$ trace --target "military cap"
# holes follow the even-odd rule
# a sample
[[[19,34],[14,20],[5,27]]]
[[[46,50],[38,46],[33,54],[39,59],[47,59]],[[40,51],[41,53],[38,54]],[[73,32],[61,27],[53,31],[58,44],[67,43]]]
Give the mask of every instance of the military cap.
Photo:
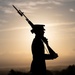
[[[34,28],[30,31],[33,33],[38,32],[41,30],[45,30],[44,27],[46,25],[36,24],[32,27]]]

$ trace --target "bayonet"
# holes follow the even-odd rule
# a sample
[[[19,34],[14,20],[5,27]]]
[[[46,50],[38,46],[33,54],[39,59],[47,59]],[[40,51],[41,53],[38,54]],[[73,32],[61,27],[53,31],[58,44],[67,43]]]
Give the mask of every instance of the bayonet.
[[[12,5],[16,10],[20,16],[23,16],[25,14],[20,10],[19,10],[13,5]]]
[[[23,12],[15,7],[16,6],[12,5],[21,17],[24,16],[26,20],[30,25],[33,29],[34,25],[25,15],[24,12]]]

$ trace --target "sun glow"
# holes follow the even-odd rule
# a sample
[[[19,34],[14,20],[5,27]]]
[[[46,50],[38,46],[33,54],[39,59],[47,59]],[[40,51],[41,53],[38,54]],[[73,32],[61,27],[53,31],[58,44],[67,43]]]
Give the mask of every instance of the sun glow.
[[[54,51],[58,53],[59,57],[55,60],[51,61],[49,61],[48,65],[55,65],[59,64],[62,65],[64,63],[69,63],[67,62],[71,60],[74,64],[75,62],[73,58],[74,56],[75,58],[74,52],[75,54],[75,30],[74,23],[75,25],[74,19],[74,15],[72,11],[73,11],[72,9],[68,15],[68,12],[70,11],[64,11],[67,10],[67,5],[65,9],[64,7],[66,6],[63,7],[64,3],[63,5],[59,5],[54,3],[49,2],[41,3],[41,4],[36,1],[32,0],[34,1],[29,0],[25,2],[25,0],[23,1],[19,4],[18,0],[15,1],[13,0],[4,0],[6,1],[0,0],[4,2],[0,2],[3,3],[4,3],[1,9],[1,13],[0,14],[1,18],[0,23],[0,66],[12,66],[17,64],[17,66],[30,64],[32,59],[31,47],[33,39],[34,39],[35,35],[36,34],[32,34],[30,30],[32,29],[25,19],[25,18],[20,16],[14,9],[12,6],[7,6],[10,5],[15,2],[16,6],[15,4],[15,6],[19,8],[23,11],[22,9],[26,10],[25,13],[25,14],[29,19],[30,20],[35,24],[45,24],[45,35],[44,35],[48,40],[50,46]],[[11,11],[11,12],[6,11],[7,9]],[[31,12],[26,12],[27,10]],[[40,1],[44,1],[46,0],[42,0]],[[12,1],[14,1],[14,2],[10,2]],[[32,2],[33,4],[30,3]],[[22,4],[25,3],[27,4]],[[71,4],[66,4],[69,5]],[[68,3],[67,1],[66,3]],[[71,1],[70,3],[72,3]],[[60,62],[64,62],[62,63]],[[46,3],[48,4],[45,4]],[[29,7],[26,7],[27,6]]]

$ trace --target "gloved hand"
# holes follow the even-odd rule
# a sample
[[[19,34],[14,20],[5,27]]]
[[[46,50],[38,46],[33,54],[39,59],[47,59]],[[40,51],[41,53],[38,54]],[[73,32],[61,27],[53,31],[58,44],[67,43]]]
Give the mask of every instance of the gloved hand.
[[[48,39],[46,37],[42,37],[43,42],[47,45],[48,45]]]
[[[56,59],[58,56],[58,54],[56,53],[53,54],[53,59]]]

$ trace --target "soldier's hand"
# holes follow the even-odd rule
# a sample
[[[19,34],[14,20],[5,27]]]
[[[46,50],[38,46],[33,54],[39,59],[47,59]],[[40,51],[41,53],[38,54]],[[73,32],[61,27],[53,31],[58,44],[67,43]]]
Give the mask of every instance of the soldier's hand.
[[[50,54],[50,55],[52,59],[52,60],[57,58],[58,56],[58,54],[57,53],[54,53]]]
[[[54,55],[54,58],[57,58],[58,56],[58,54],[56,52]]]
[[[45,44],[48,45],[48,39],[45,37],[42,38],[42,39]]]

